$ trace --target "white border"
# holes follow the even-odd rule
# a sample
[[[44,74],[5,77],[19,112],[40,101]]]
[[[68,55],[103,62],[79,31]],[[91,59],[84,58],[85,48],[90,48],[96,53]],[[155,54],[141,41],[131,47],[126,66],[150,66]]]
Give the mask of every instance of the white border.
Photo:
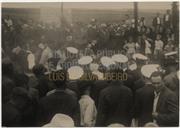
[[[25,3],[32,2],[179,2],[179,0],[157,0],[159,1],[155,0],[0,0],[0,7],[2,6],[2,2],[3,3],[19,2],[17,3],[21,2]],[[0,77],[0,81],[1,85],[2,85],[2,56],[1,47],[0,49],[0,56],[1,54],[0,61],[0,73],[1,73]],[[0,114],[1,114],[0,119],[0,123],[2,126],[2,113],[1,115],[2,111],[2,101],[1,99]],[[1,34],[1,19],[0,21],[0,36]],[[1,89],[2,86],[0,88],[0,96],[2,99],[1,95],[2,96],[1,90],[2,88]],[[1,17],[2,9],[1,11],[0,9],[0,19]],[[1,42],[1,38],[3,37],[0,37],[0,44],[2,47]],[[179,36],[180,38],[180,34],[179,32]],[[179,62],[179,66],[180,68],[180,64]],[[179,84],[180,86],[180,82],[179,80]],[[180,116],[180,112],[179,110],[179,114]],[[180,16],[178,17],[180,18]],[[180,21],[180,19],[178,20]],[[180,48],[179,49],[180,51]],[[180,56],[180,53],[179,54]]]
[[[180,0],[1,0],[1,2],[177,2]]]

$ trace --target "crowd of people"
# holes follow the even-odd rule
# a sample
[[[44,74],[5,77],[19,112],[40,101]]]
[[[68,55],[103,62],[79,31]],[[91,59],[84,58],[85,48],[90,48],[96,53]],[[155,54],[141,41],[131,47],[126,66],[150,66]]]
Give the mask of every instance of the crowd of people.
[[[118,23],[99,23],[96,19],[92,19],[90,23],[87,24],[79,22],[68,24],[63,19],[61,24],[37,22],[32,20],[18,19],[13,19],[8,16],[3,18],[2,23],[2,126],[25,127],[42,126],[46,127],[67,126],[83,126],[87,127],[100,126],[150,126],[179,126],[179,52],[178,42],[174,37],[174,30],[170,10],[168,10],[161,18],[159,12],[153,20],[151,26],[146,25],[146,17],[141,17],[138,21],[138,26],[135,25],[135,20],[126,15],[126,19]],[[126,80],[103,77],[103,73],[127,74]],[[147,68],[144,74],[143,67],[147,65],[159,65],[158,70]],[[145,74],[151,72],[149,76]],[[84,79],[85,74],[88,78]],[[116,67],[112,69],[112,65]]]

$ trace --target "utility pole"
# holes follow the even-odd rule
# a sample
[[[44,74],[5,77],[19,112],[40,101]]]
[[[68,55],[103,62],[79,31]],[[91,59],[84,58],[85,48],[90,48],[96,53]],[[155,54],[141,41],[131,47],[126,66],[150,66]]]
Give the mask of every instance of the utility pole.
[[[178,44],[179,42],[179,13],[178,4],[177,6],[178,2],[173,2],[172,5],[172,25],[174,30],[175,38],[175,42],[176,40]]]
[[[60,22],[61,20],[61,26],[63,26],[63,21],[64,23],[63,18],[64,18],[63,11],[64,10],[63,7],[63,2],[61,2],[61,17]]]
[[[138,2],[134,2],[134,12],[135,26],[135,33],[136,31],[135,35],[136,33],[135,37],[138,37],[136,36],[138,31],[138,30],[137,26],[138,28]],[[134,39],[137,40],[137,39],[138,38]]]

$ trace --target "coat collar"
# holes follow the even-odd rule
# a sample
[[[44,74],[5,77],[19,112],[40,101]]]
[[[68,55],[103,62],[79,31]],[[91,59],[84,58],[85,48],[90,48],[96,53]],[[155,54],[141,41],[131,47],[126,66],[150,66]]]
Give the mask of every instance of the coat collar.
[[[160,93],[157,105],[157,113],[161,107],[161,105],[165,99],[166,98],[168,98],[164,96],[166,89],[165,85],[160,92]]]

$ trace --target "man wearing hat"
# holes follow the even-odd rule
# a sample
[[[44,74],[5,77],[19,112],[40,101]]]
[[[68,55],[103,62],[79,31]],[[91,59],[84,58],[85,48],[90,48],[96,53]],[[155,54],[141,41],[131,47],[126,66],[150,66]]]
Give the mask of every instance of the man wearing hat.
[[[56,91],[53,93],[49,95],[42,98],[39,103],[38,112],[37,123],[38,121],[38,126],[42,126],[48,123],[52,118],[55,114],[60,113],[65,114],[69,116],[74,120],[75,124],[75,126],[79,126],[79,117],[80,119],[79,110],[79,105],[77,99],[76,99],[71,95],[69,94],[65,91],[66,87],[66,83],[65,85],[66,79],[66,72],[61,70],[61,71],[52,72],[50,75],[51,79],[54,83],[56,87]]]
[[[126,126],[130,126],[131,120],[131,112],[130,112],[132,105],[132,94],[131,90],[127,87],[123,85],[122,81],[116,80],[112,80],[109,84],[109,86],[104,89],[100,92],[98,110],[96,124],[95,126],[107,126],[113,123],[120,123]],[[116,73],[118,73],[117,71]]]

